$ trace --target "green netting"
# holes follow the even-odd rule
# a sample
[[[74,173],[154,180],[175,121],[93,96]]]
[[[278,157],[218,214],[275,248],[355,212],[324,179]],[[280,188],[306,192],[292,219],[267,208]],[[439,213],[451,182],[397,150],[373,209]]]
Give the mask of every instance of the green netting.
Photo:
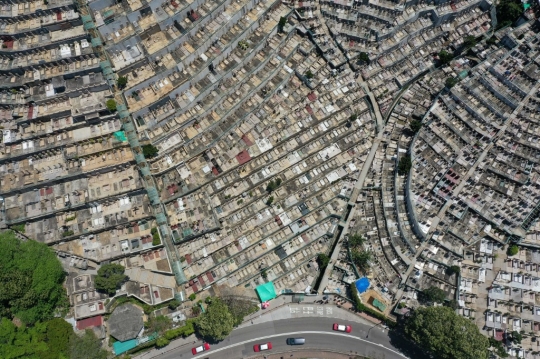
[[[123,342],[118,341],[113,343],[113,348],[115,355],[119,355],[131,349],[136,347],[138,342],[136,339],[132,339],[127,341]]]
[[[102,45],[102,42],[100,38],[92,38],[91,41],[93,47],[100,46]]]
[[[84,23],[84,29],[86,30],[93,29],[95,28],[95,24],[92,22],[88,22]]]
[[[381,302],[374,298],[372,304],[382,312],[384,312],[386,308],[386,305],[385,305]]]
[[[114,10],[110,10],[112,9],[105,11],[102,16],[104,18],[110,17],[110,16],[114,15]]]
[[[118,140],[122,142],[126,142],[127,140],[126,136],[125,135],[124,131],[116,131],[118,132],[114,132],[114,137]]]
[[[261,302],[265,302],[272,299],[276,298],[276,294],[273,282],[270,281],[270,282],[257,286],[255,290],[260,298]]]

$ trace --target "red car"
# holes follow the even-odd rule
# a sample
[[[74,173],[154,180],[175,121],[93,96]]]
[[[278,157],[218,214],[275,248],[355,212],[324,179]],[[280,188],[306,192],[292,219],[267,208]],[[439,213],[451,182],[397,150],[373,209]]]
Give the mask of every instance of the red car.
[[[253,348],[255,352],[270,350],[272,349],[272,343],[270,342],[262,344],[255,344]]]
[[[350,333],[352,329],[352,327],[348,325],[340,325],[336,323],[334,323],[333,326],[333,330],[337,331],[341,331],[345,332]]]
[[[210,345],[207,343],[202,343],[204,344],[198,347],[192,348],[192,354],[195,355],[202,352],[206,351],[210,349]]]

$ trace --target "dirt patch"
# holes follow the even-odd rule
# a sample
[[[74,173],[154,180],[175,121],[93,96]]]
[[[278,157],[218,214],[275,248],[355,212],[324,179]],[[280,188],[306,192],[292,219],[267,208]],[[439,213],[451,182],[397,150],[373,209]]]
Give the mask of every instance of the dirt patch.
[[[163,259],[156,261],[156,264],[157,270],[165,272],[171,272],[171,267],[170,269],[169,261],[166,259]]]

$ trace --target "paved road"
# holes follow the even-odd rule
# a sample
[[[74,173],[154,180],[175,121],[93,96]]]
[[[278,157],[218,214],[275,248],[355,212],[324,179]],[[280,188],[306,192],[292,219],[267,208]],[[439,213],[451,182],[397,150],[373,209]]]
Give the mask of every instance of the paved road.
[[[371,358],[383,359],[404,359],[404,357],[390,346],[388,336],[379,328],[372,329],[369,333],[369,339],[365,338],[370,326],[356,322],[322,317],[303,317],[293,319],[274,321],[242,327],[232,332],[230,336],[218,344],[212,345],[210,351],[194,356],[191,352],[192,347],[201,345],[201,342],[184,346],[158,356],[165,359],[192,358],[205,359],[223,359],[228,358],[232,359],[247,358],[255,355],[253,345],[271,341],[275,352],[284,352],[294,349],[332,349],[344,352],[356,352],[361,355]],[[343,324],[350,324],[353,329],[351,333],[336,332],[332,330],[332,324],[337,321]],[[292,347],[287,345],[285,340],[289,337],[303,337],[307,340],[303,347],[298,346]]]

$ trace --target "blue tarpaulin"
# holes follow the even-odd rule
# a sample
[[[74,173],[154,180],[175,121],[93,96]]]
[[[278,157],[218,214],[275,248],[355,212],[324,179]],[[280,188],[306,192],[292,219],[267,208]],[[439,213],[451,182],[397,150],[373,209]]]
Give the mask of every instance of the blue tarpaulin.
[[[363,277],[356,281],[355,285],[357,289],[360,294],[364,292],[369,288],[370,284],[370,283],[368,279],[369,278]]]

